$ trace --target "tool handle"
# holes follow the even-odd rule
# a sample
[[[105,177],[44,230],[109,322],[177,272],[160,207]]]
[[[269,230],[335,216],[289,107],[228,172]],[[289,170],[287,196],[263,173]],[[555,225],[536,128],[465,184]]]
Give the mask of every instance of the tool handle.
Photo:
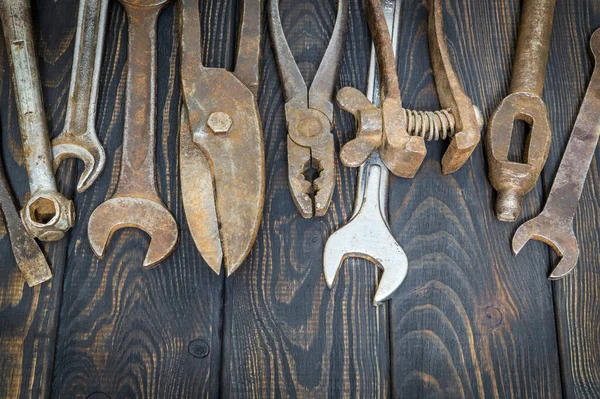
[[[234,72],[235,76],[250,89],[255,96],[257,96],[259,84],[261,51],[262,49],[262,15],[263,13],[262,0],[244,0],[241,13],[238,46],[236,64]]]
[[[516,52],[513,68],[510,93],[525,92],[533,94],[541,98],[543,90],[551,37],[555,4],[555,0],[524,0]]]
[[[156,186],[155,165],[156,94],[156,84],[157,62],[156,50],[157,28],[157,19],[164,5],[138,7],[121,2],[126,10],[129,25],[128,44],[128,66],[122,158],[120,175],[116,196],[141,196],[155,200],[159,199]]]
[[[97,99],[107,16],[108,0],[80,0],[78,16],[78,27],[76,35],[68,103],[66,114],[64,130],[77,135],[82,135],[88,131],[95,131],[95,121],[97,105]]]
[[[600,134],[600,84],[600,71],[598,64],[600,53],[600,30],[596,30],[592,36],[591,43],[592,51],[596,60],[596,65],[572,132],[563,156],[545,207],[544,211],[553,214],[575,215],[587,174],[595,152]]]
[[[56,191],[56,184],[54,179],[49,137],[44,109],[43,98],[34,44],[31,11],[29,0],[0,0],[0,16],[5,37],[14,88],[20,128],[23,142],[23,148],[28,148],[28,151],[24,151],[31,194],[43,189]]]

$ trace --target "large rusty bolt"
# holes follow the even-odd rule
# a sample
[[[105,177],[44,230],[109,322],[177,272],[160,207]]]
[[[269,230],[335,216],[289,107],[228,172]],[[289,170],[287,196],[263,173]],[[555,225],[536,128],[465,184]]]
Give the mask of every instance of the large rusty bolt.
[[[213,112],[209,117],[207,122],[207,126],[211,129],[214,134],[223,134],[228,133],[233,123],[232,119],[227,113],[223,112]]]

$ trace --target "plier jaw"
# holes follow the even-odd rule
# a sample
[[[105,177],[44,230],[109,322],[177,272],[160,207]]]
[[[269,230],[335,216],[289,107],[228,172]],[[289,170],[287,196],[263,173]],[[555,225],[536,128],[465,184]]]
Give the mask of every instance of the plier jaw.
[[[332,127],[331,120],[320,111],[308,108],[298,108],[287,104],[286,113],[288,136],[288,179],[292,196],[299,211],[304,218],[321,217],[327,212],[335,186],[335,153],[333,137],[330,131]]]

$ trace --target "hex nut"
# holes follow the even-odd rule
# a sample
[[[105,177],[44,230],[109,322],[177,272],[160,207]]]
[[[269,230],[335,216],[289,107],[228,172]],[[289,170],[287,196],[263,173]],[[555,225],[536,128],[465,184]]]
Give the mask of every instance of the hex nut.
[[[213,133],[218,134],[223,134],[227,133],[230,129],[233,123],[232,119],[227,113],[223,112],[213,112],[209,117],[207,122],[207,126],[211,129]]]

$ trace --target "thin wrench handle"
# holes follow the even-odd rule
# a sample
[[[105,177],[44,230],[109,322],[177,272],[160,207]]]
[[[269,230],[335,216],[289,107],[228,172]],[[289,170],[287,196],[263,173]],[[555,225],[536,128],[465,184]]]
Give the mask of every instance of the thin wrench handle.
[[[65,122],[65,130],[78,135],[84,135],[87,130],[95,131],[95,122],[99,82],[108,6],[109,0],[80,0],[78,16],[78,27],[76,35],[68,105]]]
[[[544,209],[545,213],[568,215],[572,217],[575,215],[587,174],[595,152],[600,134],[600,70],[596,65],[585,96],[572,132]],[[592,47],[597,63],[600,55],[600,29],[593,34],[591,42]]]
[[[139,7],[122,2],[125,7],[129,24],[128,51],[128,66],[122,158],[120,175],[116,196],[139,196],[143,194],[146,198],[154,200],[160,199],[156,187],[155,164],[156,94],[157,57],[156,53],[157,25],[158,17],[164,5]]]
[[[541,98],[543,91],[551,37],[555,4],[555,0],[524,0],[516,52],[513,68],[510,91],[511,93],[522,92],[531,93]]]
[[[11,67],[23,147],[28,149],[24,154],[28,171],[30,190],[33,194],[43,189],[56,191],[56,184],[54,179],[49,137],[44,110],[43,98],[33,38],[31,11],[29,0],[0,0],[0,16],[5,37]]]

